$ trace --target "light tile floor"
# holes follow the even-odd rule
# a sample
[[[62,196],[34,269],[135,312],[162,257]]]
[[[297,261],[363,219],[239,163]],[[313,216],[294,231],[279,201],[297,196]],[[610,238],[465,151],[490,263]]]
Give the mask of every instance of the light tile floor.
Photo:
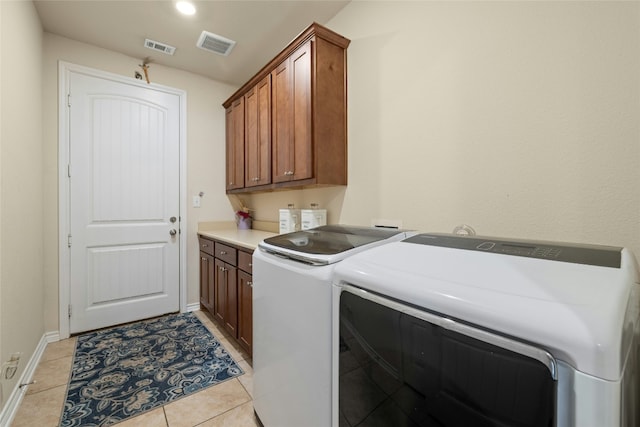
[[[194,394],[117,424],[122,427],[259,427],[254,415],[252,401],[252,366],[248,354],[202,310],[195,313],[227,350],[244,371],[243,375],[208,388]],[[66,391],[76,339],[72,338],[54,343],[48,345],[34,374],[35,384],[30,385],[14,419],[11,427],[58,427]]]

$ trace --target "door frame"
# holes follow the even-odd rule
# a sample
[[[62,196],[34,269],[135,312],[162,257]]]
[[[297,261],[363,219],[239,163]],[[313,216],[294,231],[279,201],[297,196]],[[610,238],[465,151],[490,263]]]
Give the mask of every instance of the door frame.
[[[180,114],[179,123],[179,177],[180,181],[179,190],[180,229],[179,238],[179,302],[180,312],[187,312],[187,271],[186,267],[187,243],[187,237],[186,232],[181,232],[187,230],[187,183],[186,164],[187,160],[186,151],[187,146],[186,135],[186,91],[153,83],[148,84],[135,79],[59,60],[58,67],[58,222],[58,265],[59,335],[59,339],[64,339],[70,337],[70,320],[68,314],[70,295],[70,252],[68,244],[68,237],[70,233],[70,225],[69,208],[70,196],[68,175],[70,134],[69,124],[70,118],[68,104],[70,73],[77,73],[125,84],[173,94],[179,97],[179,110]]]

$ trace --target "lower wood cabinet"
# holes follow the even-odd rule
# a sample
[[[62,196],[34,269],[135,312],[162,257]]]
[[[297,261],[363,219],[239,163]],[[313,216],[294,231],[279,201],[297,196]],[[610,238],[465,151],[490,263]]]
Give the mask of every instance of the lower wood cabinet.
[[[214,316],[225,328],[231,335],[237,338],[237,306],[238,302],[237,297],[237,270],[235,266],[226,263],[217,258],[215,260],[215,281]]]
[[[215,270],[214,257],[211,255],[201,250],[200,255],[200,304],[209,311],[213,313],[214,307],[214,299],[215,285],[214,287]]]
[[[242,347],[252,354],[252,276],[244,271],[240,270],[238,272],[238,340]]]
[[[252,252],[246,248],[236,247],[225,242],[214,240],[200,236],[200,298],[201,306],[212,314],[214,318],[248,353],[252,355]]]

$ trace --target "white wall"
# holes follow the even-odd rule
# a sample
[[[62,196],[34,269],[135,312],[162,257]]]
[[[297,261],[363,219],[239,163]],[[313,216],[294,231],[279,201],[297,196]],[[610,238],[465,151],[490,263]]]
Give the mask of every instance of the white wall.
[[[198,209],[189,206],[187,213],[187,225],[181,229],[188,237],[187,265],[188,273],[188,292],[187,303],[197,303],[199,299],[199,248],[196,234],[198,221],[229,220],[233,219],[233,211],[224,191],[225,178],[224,139],[225,115],[221,103],[237,89],[191,73],[158,65],[152,63],[149,71],[152,82],[187,91],[187,176],[188,198],[203,191],[202,207]],[[45,207],[47,211],[44,224],[45,247],[45,326],[47,331],[58,331],[58,237],[57,192],[58,174],[57,161],[58,139],[57,83],[58,61],[64,61],[130,77],[138,70],[141,60],[48,33],[44,33],[44,92],[43,103],[45,136],[44,140],[45,162]]]
[[[479,234],[629,246],[640,256],[640,162],[640,2],[425,2],[353,1],[326,25],[353,41],[348,49],[349,183],[346,190],[308,190],[296,193],[281,192],[250,197],[248,203],[257,209],[257,217],[276,219],[276,210],[290,201],[315,200],[337,206],[329,212],[335,222],[369,225],[372,218],[402,219],[405,227],[428,231],[450,232],[459,223],[471,224]]]
[[[0,402],[0,408],[9,396],[44,332],[43,312],[42,225],[43,220],[42,121],[41,99],[42,95],[42,32],[38,16],[31,2],[2,2],[0,4],[0,83],[1,100],[0,112],[0,252],[0,349],[0,361],[5,362],[14,351],[24,353],[18,369],[12,380],[0,380],[4,401]]]

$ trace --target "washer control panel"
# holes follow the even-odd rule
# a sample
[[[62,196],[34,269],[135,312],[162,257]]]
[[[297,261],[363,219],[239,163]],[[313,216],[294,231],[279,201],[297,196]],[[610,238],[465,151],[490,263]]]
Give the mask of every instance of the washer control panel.
[[[475,236],[466,236],[432,233],[414,235],[403,242],[443,247],[533,258],[607,267],[620,268],[622,248],[606,246],[524,240],[509,240],[502,238]]]

